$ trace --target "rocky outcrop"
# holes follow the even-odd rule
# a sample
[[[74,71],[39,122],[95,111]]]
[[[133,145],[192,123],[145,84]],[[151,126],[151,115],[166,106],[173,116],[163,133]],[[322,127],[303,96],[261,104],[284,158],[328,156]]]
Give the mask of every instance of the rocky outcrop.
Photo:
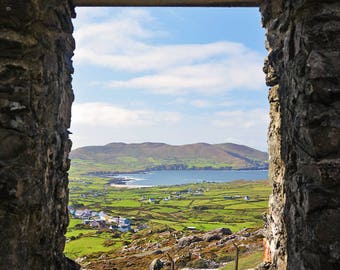
[[[321,1],[317,0],[279,0],[275,1],[261,0],[261,8],[263,25],[267,30],[267,48],[269,53],[265,64],[266,80],[270,89],[269,96],[271,121],[269,131],[270,178],[273,186],[273,193],[270,199],[270,212],[266,219],[267,233],[266,254],[271,256],[271,269],[340,269],[340,196],[340,84],[340,2],[336,0]]]
[[[85,269],[127,269],[131,270],[152,269],[156,267],[164,267],[160,269],[183,269],[187,267],[194,269],[211,268],[215,269],[223,267],[225,263],[233,261],[235,256],[235,243],[239,248],[240,258],[249,257],[250,254],[261,253],[263,238],[262,229],[244,229],[229,235],[229,229],[219,229],[208,232],[198,231],[175,231],[169,232],[165,225],[164,230],[162,228],[148,231],[142,230],[130,236],[132,241],[122,248],[113,250],[107,253],[95,253],[77,260]],[[220,235],[223,234],[222,238],[208,242],[203,239],[208,235]],[[150,239],[155,239],[157,242],[150,242]]]
[[[190,247],[193,243],[202,242],[207,242],[205,243],[221,240],[218,242],[214,244],[222,245],[221,246],[226,242],[233,239],[238,240],[240,240],[240,237],[248,237],[251,235],[246,229],[236,233],[236,234],[232,235],[232,231],[228,228],[219,228],[202,234],[194,235],[183,237],[179,239],[177,244],[179,248],[188,247]],[[227,236],[231,235],[230,236],[232,237],[225,237]]]
[[[164,264],[161,260],[157,258],[158,259],[154,259],[150,265],[149,270],[159,270],[163,269]]]
[[[209,232],[203,235],[203,240],[207,242],[210,242],[216,240],[220,240],[226,235],[231,235],[232,233],[232,231],[228,228],[220,228]]]
[[[0,269],[46,269],[50,270],[77,269],[77,265],[63,256],[65,241],[64,235],[68,222],[67,208],[68,198],[67,188],[69,163],[68,154],[72,145],[68,139],[73,95],[71,87],[71,74],[73,70],[71,60],[74,48],[74,42],[72,36],[71,11],[68,0],[52,0],[48,1],[38,0],[0,0],[0,7],[0,202]]]
[[[180,239],[179,239],[178,243],[178,247],[182,248],[183,247],[189,246],[193,243],[199,242],[204,240],[202,239],[204,238],[199,237],[195,235],[192,236],[184,237]]]

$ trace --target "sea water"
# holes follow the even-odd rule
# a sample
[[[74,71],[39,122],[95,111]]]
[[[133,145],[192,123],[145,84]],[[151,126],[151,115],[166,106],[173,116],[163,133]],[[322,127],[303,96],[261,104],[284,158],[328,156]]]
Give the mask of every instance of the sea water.
[[[229,182],[239,180],[263,180],[268,179],[268,170],[163,170],[159,171],[155,171],[139,173],[123,174],[117,176],[131,180],[125,183],[128,185],[150,186],[171,185],[176,185],[192,183],[207,182]]]

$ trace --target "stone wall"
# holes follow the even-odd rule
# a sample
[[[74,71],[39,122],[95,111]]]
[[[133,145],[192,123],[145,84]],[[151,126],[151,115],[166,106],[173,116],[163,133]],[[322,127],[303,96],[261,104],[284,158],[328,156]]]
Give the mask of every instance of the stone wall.
[[[270,176],[273,186],[273,193],[270,199],[270,212],[267,216],[267,246],[269,246],[272,264],[271,269],[313,270],[328,269],[340,269],[340,68],[340,2],[336,0],[262,0],[260,7],[263,18],[263,24],[267,31],[267,48],[269,52],[268,58],[265,62],[265,68],[267,84],[271,87],[269,95],[271,123],[268,134],[270,154]]]
[[[70,110],[73,97],[71,86],[71,73],[73,72],[71,60],[74,48],[74,41],[72,37],[71,10],[67,0],[0,0],[0,144],[0,269],[43,269],[54,270],[72,269],[77,266],[63,256],[65,241],[64,235],[68,222],[67,208],[68,196],[67,190],[69,162],[68,155],[71,145],[68,135],[71,114]]]
[[[327,269],[340,269],[340,80],[340,4],[338,0],[260,0],[264,26],[267,30],[267,46],[269,53],[264,70],[267,75],[267,84],[271,87],[269,97],[271,122],[269,130],[270,166],[270,176],[273,186],[273,193],[270,199],[270,212],[267,216],[267,237],[266,241],[272,269],[312,270]],[[67,223],[67,171],[69,167],[68,155],[71,145],[68,135],[71,114],[70,109],[73,98],[71,83],[72,66],[71,59],[74,48],[69,0],[0,0],[0,229],[0,269],[43,269],[50,270],[77,269],[76,265],[63,256]]]

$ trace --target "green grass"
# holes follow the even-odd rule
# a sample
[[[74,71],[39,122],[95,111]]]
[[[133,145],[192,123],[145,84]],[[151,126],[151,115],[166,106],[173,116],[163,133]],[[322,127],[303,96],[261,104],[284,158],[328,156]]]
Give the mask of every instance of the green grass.
[[[69,229],[74,227],[78,224],[81,224],[82,223],[81,220],[77,219],[72,219],[71,217],[69,224],[68,229],[69,227]]]
[[[262,262],[263,252],[261,251],[257,251],[259,252],[249,253],[251,254],[246,254],[239,258],[239,265],[238,269],[241,270],[242,270],[255,267]],[[222,270],[234,270],[235,268],[235,261],[233,261],[229,263],[224,267],[223,266]]]
[[[95,231],[92,229],[86,229],[78,228],[77,225],[82,224],[82,221],[79,219],[70,218],[70,221],[66,235],[65,235],[68,239],[72,237],[78,237],[81,235],[89,234],[89,233],[91,234]]]
[[[121,246],[121,241],[117,241],[117,243],[113,246],[106,247],[104,244],[105,240],[107,240],[111,239],[109,233],[102,233],[98,235],[94,232],[91,233],[83,236],[78,239],[72,240],[66,243],[65,251],[64,251],[66,255],[67,256],[73,259],[94,253],[99,252],[106,252],[112,250],[113,248],[117,248]]]
[[[109,246],[105,246],[105,241],[110,240],[112,241],[112,233],[108,232],[99,232],[93,229],[87,228],[79,228],[77,225],[82,223],[80,219],[71,218],[70,222],[66,236],[67,240],[64,253],[69,257],[73,259],[98,252],[106,252],[118,248],[122,246],[122,239],[117,239]]]
[[[69,229],[66,234],[66,238],[77,237],[81,236],[79,235],[89,234],[93,233],[93,230],[91,229],[79,229],[81,230],[73,229]]]

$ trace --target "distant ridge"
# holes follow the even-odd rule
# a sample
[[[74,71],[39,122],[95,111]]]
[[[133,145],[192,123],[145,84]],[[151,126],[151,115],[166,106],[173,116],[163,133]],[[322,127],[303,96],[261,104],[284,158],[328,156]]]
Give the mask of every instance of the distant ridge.
[[[102,146],[89,146],[76,149],[71,152],[72,166],[86,168],[91,171],[104,171],[127,172],[174,169],[178,170],[183,169],[264,169],[268,168],[268,154],[246,146],[230,143],[217,144],[199,143],[183,145],[172,145],[161,143],[146,142],[144,143],[133,143],[129,144],[123,143],[112,143]]]

